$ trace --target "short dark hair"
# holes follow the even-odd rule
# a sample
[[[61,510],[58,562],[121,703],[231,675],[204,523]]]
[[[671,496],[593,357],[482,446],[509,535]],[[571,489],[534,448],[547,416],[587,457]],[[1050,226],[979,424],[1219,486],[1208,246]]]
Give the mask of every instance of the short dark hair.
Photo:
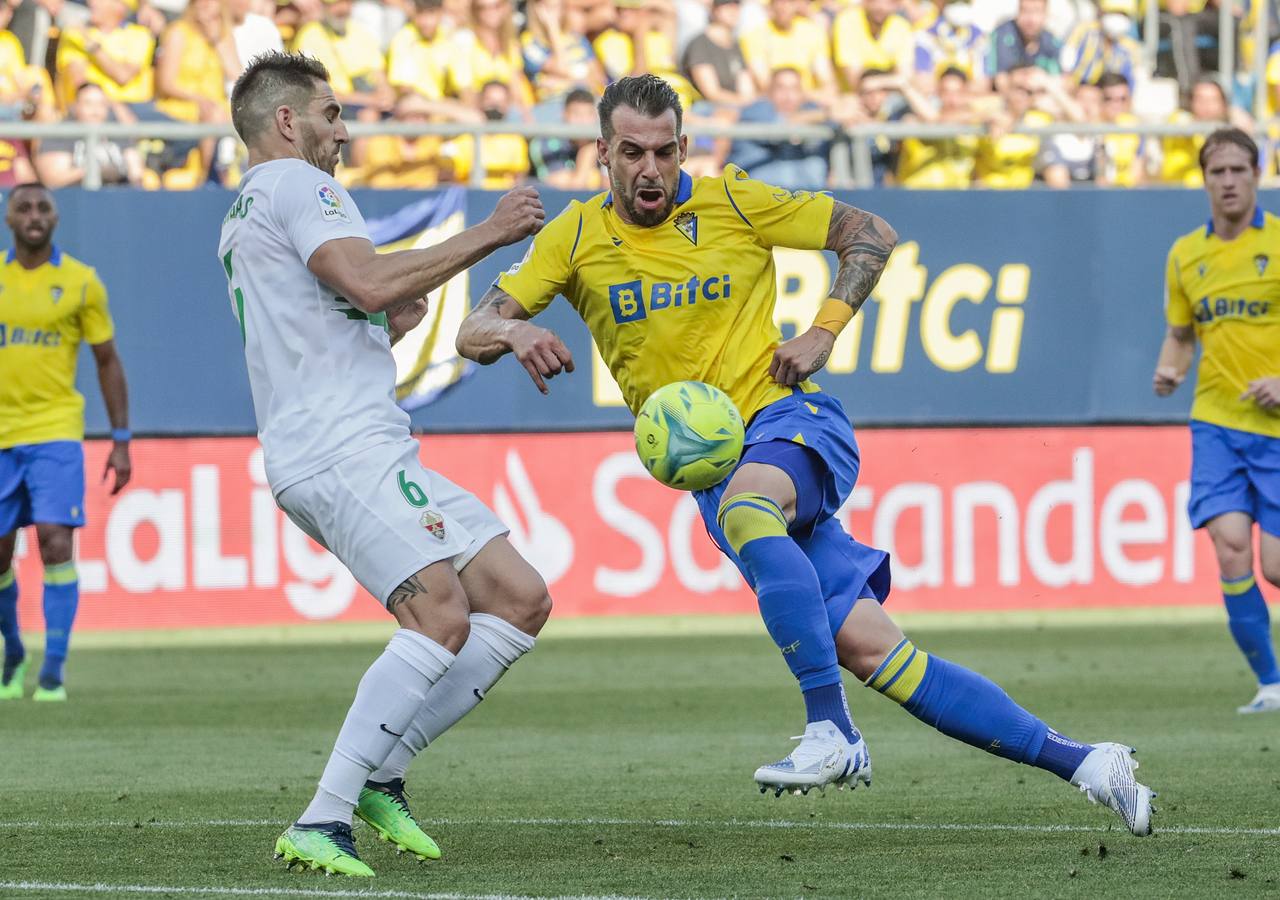
[[[1257,144],[1247,132],[1235,127],[1229,127],[1216,130],[1209,134],[1200,150],[1199,160],[1202,171],[1206,168],[1206,163],[1209,155],[1213,150],[1225,145],[1234,145],[1246,151],[1256,168],[1259,164],[1259,152]]]
[[[1096,86],[1101,89],[1105,89],[1122,85],[1128,88],[1130,87],[1128,79],[1123,74],[1116,72],[1105,72],[1096,80]]]
[[[41,181],[37,180],[35,181],[25,182],[17,184],[10,188],[8,201],[12,202],[14,197],[22,190],[39,190],[52,195],[51,189]]]
[[[584,103],[590,104],[594,106],[596,102],[595,96],[590,90],[581,87],[577,87],[570,90],[566,95],[564,101],[564,106],[567,107],[575,104]]]
[[[942,70],[937,77],[940,82],[943,78],[953,77],[961,79],[961,81],[967,84],[970,79],[968,72],[958,66],[950,65]]]
[[[862,70],[858,79],[859,86],[868,79],[886,75],[891,75],[894,70],[883,68],[878,68],[870,67]]]
[[[89,90],[97,90],[105,93],[105,89],[98,83],[90,81],[84,81],[76,88],[75,97],[77,99],[85,92]]]
[[[413,8],[415,12],[433,9],[442,9],[444,5],[444,0],[413,0]]]
[[[316,88],[316,82],[329,82],[328,70],[318,59],[298,53],[286,53],[270,51],[254,57],[235,83],[230,100],[232,121],[236,131],[246,144],[250,143],[273,117],[275,109],[281,106],[302,106],[309,101]]]
[[[601,133],[606,142],[610,141],[614,133],[612,115],[619,106],[627,106],[650,118],[657,118],[668,110],[673,110],[676,118],[676,134],[681,134],[683,111],[681,101],[672,87],[660,77],[650,74],[622,78],[607,87],[598,105]]]

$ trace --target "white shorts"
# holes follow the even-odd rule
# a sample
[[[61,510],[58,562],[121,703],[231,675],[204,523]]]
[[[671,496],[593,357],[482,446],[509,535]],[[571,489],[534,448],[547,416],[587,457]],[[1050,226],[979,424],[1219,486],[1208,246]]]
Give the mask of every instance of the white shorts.
[[[419,462],[417,441],[381,445],[368,449],[285,489],[276,499],[279,506],[300,529],[344,563],[359,583],[385,605],[392,591],[411,576],[432,563],[450,559],[459,571],[491,540],[510,530],[477,498]]]

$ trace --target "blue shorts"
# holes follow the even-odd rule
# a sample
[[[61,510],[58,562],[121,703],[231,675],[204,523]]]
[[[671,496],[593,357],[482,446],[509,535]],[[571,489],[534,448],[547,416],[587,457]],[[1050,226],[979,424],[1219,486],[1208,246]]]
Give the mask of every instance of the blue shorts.
[[[84,508],[85,479],[83,446],[78,441],[55,441],[39,444],[22,445],[0,450],[0,535],[6,535],[18,528],[34,524],[56,524],[78,527],[85,525]]]
[[[1213,518],[1228,512],[1245,512],[1267,533],[1280,536],[1280,438],[1232,429],[1194,419],[1191,423],[1192,445],[1192,469],[1188,513],[1193,527],[1200,528]]]
[[[795,388],[791,397],[781,399],[760,410],[747,425],[742,463],[761,462],[776,465],[789,473],[797,489],[797,516],[789,532],[818,568],[829,608],[836,602],[845,607],[842,614],[832,613],[833,622],[841,621],[856,600],[867,596],[883,603],[890,591],[889,554],[861,543],[848,536],[833,517],[850,495],[858,475],[860,458],[852,426],[838,399],[823,392],[805,393]],[[751,585],[751,578],[725,538],[717,523],[719,504],[733,474],[714,487],[693,493],[709,535]],[[796,453],[778,453],[779,442],[803,446],[809,456],[796,464]],[[838,573],[826,571],[834,564],[842,570]]]

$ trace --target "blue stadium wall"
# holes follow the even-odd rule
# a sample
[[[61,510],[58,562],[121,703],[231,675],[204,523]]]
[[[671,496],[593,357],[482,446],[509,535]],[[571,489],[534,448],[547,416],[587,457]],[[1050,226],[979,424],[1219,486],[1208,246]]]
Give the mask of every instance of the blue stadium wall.
[[[839,199],[874,210],[897,227],[903,243],[856,333],[849,331],[821,385],[839,395],[859,425],[1060,424],[1182,421],[1191,393],[1163,402],[1150,393],[1150,373],[1162,337],[1163,265],[1170,242],[1206,218],[1206,204],[1200,191],[1152,191],[839,193]],[[108,288],[130,382],[133,428],[143,434],[251,434],[254,427],[238,332],[228,309],[225,281],[215,252],[220,223],[235,194],[212,190],[186,194],[60,191],[62,248],[96,266]],[[413,412],[417,428],[429,432],[559,431],[628,428],[630,414],[605,399],[587,364],[574,376],[555,381],[550,398],[542,398],[509,359],[495,366],[475,370],[431,404]],[[808,322],[835,261],[812,253],[779,260],[780,288],[798,322]],[[545,323],[561,332],[579,361],[591,360],[590,338],[562,300],[545,313]],[[362,192],[356,197],[367,219],[390,215],[424,196],[409,192]],[[471,297],[525,252],[523,244],[497,253],[472,271]],[[107,430],[90,363],[80,368],[91,435]],[[498,194],[477,192],[466,195],[466,222],[479,222],[492,210]],[[546,191],[543,200],[554,214],[574,195]],[[1263,196],[1263,205],[1275,207],[1280,196]]]

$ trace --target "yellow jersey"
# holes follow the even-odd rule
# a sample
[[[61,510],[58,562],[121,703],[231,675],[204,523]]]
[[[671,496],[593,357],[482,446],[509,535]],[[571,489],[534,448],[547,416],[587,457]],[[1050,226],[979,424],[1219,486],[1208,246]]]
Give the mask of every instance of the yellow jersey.
[[[982,137],[978,143],[974,180],[981,186],[998,189],[1016,189],[1027,188],[1034,182],[1040,155],[1041,141],[1038,136],[1016,133],[1008,133],[997,137]],[[1033,126],[1050,124],[1053,118],[1041,111],[1032,110],[1022,117],[1022,124]]]
[[[654,227],[629,226],[616,214],[610,194],[600,194],[585,202],[574,201],[538,234],[523,261],[499,277],[496,284],[534,315],[562,293],[586,323],[629,408],[635,413],[654,390],[673,381],[699,380],[724,389],[747,421],[758,410],[792,392],[769,377],[769,365],[782,335],[772,319],[777,293],[773,246],[820,250],[825,245],[834,203],[830,195],[781,189],[750,179],[744,171],[729,164],[721,176],[694,179],[681,172],[675,206],[665,221]]]
[[[833,27],[833,61],[840,70],[855,64],[862,69],[883,69],[895,71],[905,75],[911,74],[915,42],[915,35],[909,22],[903,16],[891,15],[883,22],[879,35],[872,35],[870,22],[863,7],[850,7],[840,12],[835,19]],[[856,90],[857,85],[844,84],[846,90]]]
[[[349,22],[345,32],[339,35],[318,20],[302,25],[295,36],[292,50],[316,57],[325,65],[330,75],[330,85],[337,96],[364,92],[371,89],[370,75],[385,72],[386,62],[377,40],[372,33],[356,22]]]
[[[964,135],[952,138],[928,139],[906,138],[900,144],[897,178],[899,186],[915,189],[965,189],[971,186],[978,149],[979,137],[974,135]]]
[[[1231,242],[1215,236],[1211,222],[1178,239],[1171,248],[1167,262],[1165,312],[1168,323],[1175,326],[1193,325],[1203,347],[1191,418],[1234,429],[1280,438],[1280,414],[1266,411],[1251,400],[1239,399],[1251,380],[1280,376],[1280,219],[1257,208],[1250,227]]]
[[[411,22],[402,27],[392,39],[387,56],[388,81],[392,86],[404,91],[416,92],[430,100],[440,100],[458,95],[462,91],[482,86],[473,84],[474,79],[470,69],[470,55],[453,51],[454,36],[441,26],[431,39],[425,38],[415,24]]]
[[[106,33],[94,27],[83,29],[69,29],[61,33],[57,47],[55,68],[60,78],[59,90],[62,103],[67,106],[74,102],[75,87],[61,77],[74,61],[84,62],[86,80],[100,86],[110,100],[126,103],[148,102],[154,99],[154,85],[153,62],[156,44],[151,32],[140,24],[125,24]],[[86,48],[96,43],[100,45],[103,53],[110,59],[138,66],[138,72],[131,80],[123,84],[117,82],[100,68]]]
[[[95,345],[112,339],[114,331],[107,304],[107,294],[94,269],[55,248],[50,261],[30,271],[21,266],[10,249],[0,267],[0,449],[26,444],[83,439],[83,398],[74,387],[78,348],[82,340]]]
[[[1161,181],[1193,188],[1203,187],[1203,173],[1199,164],[1199,152],[1205,142],[1206,134],[1183,136],[1168,136],[1162,139],[1163,156],[1161,174]],[[1193,117],[1185,111],[1177,111],[1168,119],[1172,123],[1194,122]]]
[[[170,30],[183,33],[183,47],[177,76],[181,88],[219,105],[227,105],[226,78],[218,52],[200,29],[184,19],[179,19],[169,26]],[[197,123],[200,119],[200,107],[196,101],[169,97],[158,99],[156,106],[163,113],[181,121]]]
[[[740,45],[745,61],[751,66],[761,63],[771,72],[784,68],[794,68],[800,73],[805,90],[816,88],[815,67],[825,60],[830,63],[830,44],[826,32],[815,23],[805,18],[795,18],[787,31],[780,30],[771,19],[742,35]]]

